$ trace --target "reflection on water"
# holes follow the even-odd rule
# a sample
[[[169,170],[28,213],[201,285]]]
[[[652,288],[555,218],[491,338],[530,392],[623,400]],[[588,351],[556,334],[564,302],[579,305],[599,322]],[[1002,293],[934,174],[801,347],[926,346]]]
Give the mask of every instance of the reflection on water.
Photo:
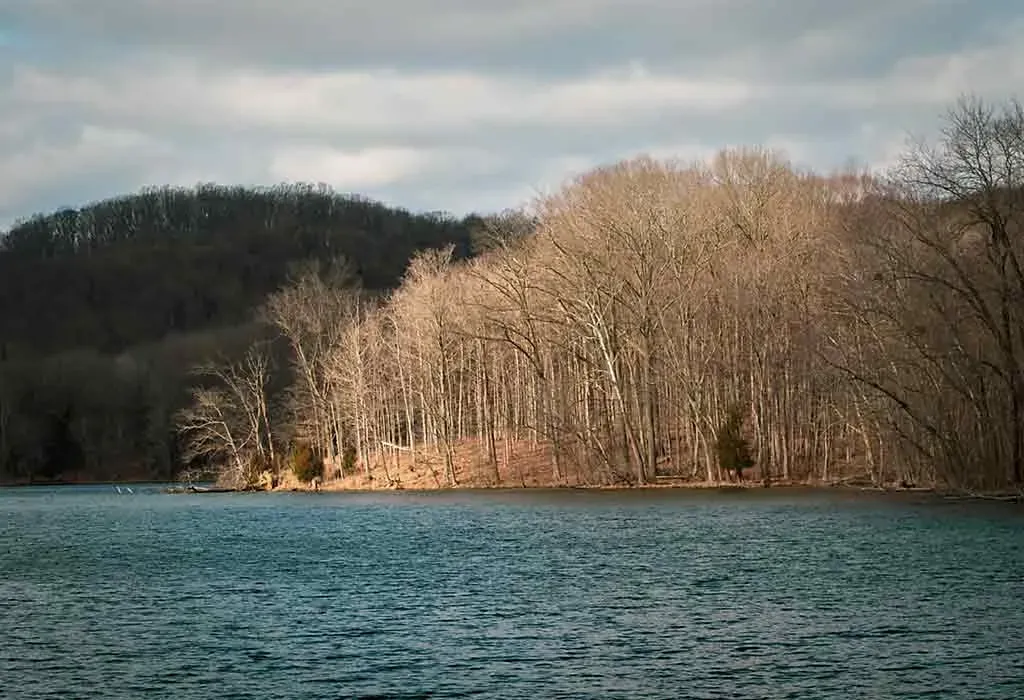
[[[108,487],[0,488],[0,695],[6,698],[331,698],[356,697],[891,698],[1024,698],[1024,516],[1021,509],[806,493],[552,492],[162,495],[158,486],[134,486],[132,495]]]

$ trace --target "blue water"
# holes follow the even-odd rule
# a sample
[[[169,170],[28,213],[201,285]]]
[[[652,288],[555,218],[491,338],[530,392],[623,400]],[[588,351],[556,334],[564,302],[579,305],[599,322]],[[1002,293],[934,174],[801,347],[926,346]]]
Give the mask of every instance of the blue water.
[[[826,493],[559,492],[163,495],[153,486],[119,496],[112,487],[0,488],[0,697],[15,700],[42,698],[459,698],[1024,698],[1024,513],[1020,507],[953,505]]]

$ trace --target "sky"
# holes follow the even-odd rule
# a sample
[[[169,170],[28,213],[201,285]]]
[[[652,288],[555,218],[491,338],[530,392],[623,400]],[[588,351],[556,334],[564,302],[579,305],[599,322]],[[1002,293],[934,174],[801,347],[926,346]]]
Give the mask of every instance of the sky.
[[[638,155],[703,160],[725,146],[759,145],[783,151],[796,165],[825,171],[849,165],[878,168],[894,163],[910,137],[932,137],[948,107],[967,93],[997,102],[1015,97],[1024,80],[1024,2],[1007,0],[450,0],[0,0],[0,230],[36,212],[77,205],[155,185],[322,183],[418,211],[489,212],[519,205],[589,168]]]

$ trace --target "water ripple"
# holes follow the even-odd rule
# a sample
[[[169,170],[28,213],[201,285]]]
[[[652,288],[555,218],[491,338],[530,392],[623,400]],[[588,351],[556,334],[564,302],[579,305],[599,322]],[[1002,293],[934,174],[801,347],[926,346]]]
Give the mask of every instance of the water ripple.
[[[678,494],[559,494],[219,495],[168,497],[146,488],[127,498],[88,489],[0,489],[0,696],[17,700],[52,698],[270,698],[328,700],[344,698],[1024,698],[1024,561],[1019,510],[934,508],[927,505],[821,496]]]

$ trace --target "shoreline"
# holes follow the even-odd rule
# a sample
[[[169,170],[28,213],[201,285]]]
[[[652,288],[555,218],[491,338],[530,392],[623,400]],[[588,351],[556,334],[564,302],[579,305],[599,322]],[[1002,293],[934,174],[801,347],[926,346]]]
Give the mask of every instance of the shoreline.
[[[908,498],[919,497],[949,502],[962,501],[993,502],[1024,505],[1024,492],[1002,491],[971,492],[945,487],[879,487],[838,483],[774,483],[769,486],[754,482],[740,484],[725,482],[721,483],[693,482],[635,485],[496,485],[458,485],[450,487],[412,488],[342,486],[334,482],[317,489],[307,485],[285,485],[271,489],[227,490],[243,493],[369,494],[376,493],[404,493],[411,494],[513,492],[517,493],[544,492],[635,493],[701,492],[769,494],[773,493],[802,494],[810,495],[824,493]]]
[[[159,486],[178,483],[173,480],[154,480],[150,479],[130,480],[78,480],[57,479],[53,480],[42,480],[26,481],[22,480],[12,481],[6,481],[0,480],[0,488],[25,488],[29,487],[82,486],[144,486],[148,485]]]
[[[27,482],[0,482],[0,488],[107,486],[148,486],[161,487],[161,493],[171,495],[236,493],[267,494],[271,493],[340,494],[402,493],[420,495],[436,493],[460,494],[505,492],[524,493],[537,492],[648,493],[689,492],[745,493],[768,494],[772,493],[809,494],[827,493],[890,497],[919,497],[948,502],[986,502],[1024,505],[1024,492],[1004,491],[973,492],[941,486],[900,487],[896,486],[873,486],[843,483],[776,483],[766,486],[759,482],[678,482],[637,485],[566,485],[546,484],[524,485],[484,485],[478,484],[417,488],[345,484],[340,481],[327,482],[319,488],[293,482],[270,489],[257,488],[243,489],[221,487],[209,482],[201,486],[188,486],[178,482],[145,480],[101,481],[54,480]]]

